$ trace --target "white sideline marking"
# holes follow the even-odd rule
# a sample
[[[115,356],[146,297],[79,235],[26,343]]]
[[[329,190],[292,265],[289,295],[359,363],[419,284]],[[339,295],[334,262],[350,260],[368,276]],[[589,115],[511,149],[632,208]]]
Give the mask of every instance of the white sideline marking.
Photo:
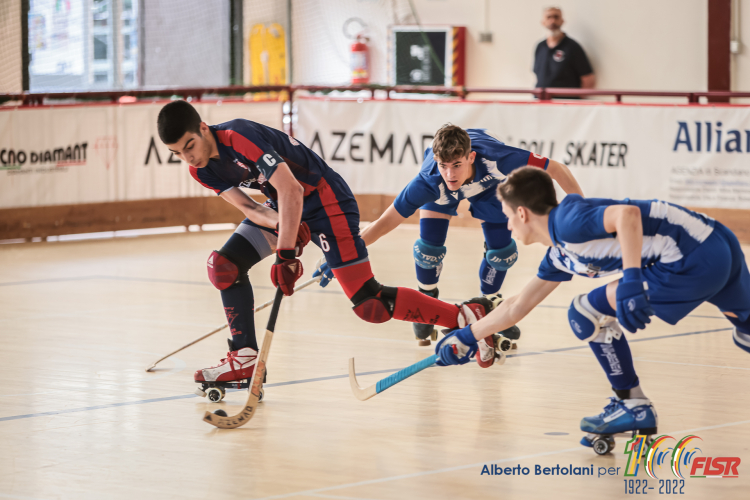
[[[268,500],[286,498],[305,495],[310,496],[318,496],[319,493],[360,486],[383,483],[397,480],[413,478],[479,467],[488,464],[495,464],[561,454],[577,451],[586,451],[591,453],[591,450],[580,445],[577,447],[514,457],[465,465],[451,467],[429,471],[420,472],[364,481],[308,490],[285,494],[258,498],[253,500]],[[671,431],[667,434],[679,434],[694,433],[700,431],[729,427],[738,425],[749,424],[750,420],[735,422],[677,431]]]

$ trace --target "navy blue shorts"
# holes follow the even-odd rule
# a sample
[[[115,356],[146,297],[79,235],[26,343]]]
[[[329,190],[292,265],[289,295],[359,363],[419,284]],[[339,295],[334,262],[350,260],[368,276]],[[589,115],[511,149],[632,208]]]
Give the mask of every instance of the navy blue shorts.
[[[507,218],[502,211],[502,204],[495,194],[495,189],[491,188],[480,194],[469,199],[470,206],[469,210],[473,218],[487,222],[502,223],[507,223]],[[431,202],[424,205],[419,209],[432,211],[453,216],[458,216],[457,209],[460,202],[458,199],[452,199],[448,204],[443,205]]]
[[[723,312],[734,312],[741,321],[746,321],[750,314],[750,275],[746,261],[736,236],[727,228],[717,221],[711,235],[697,248],[679,261],[667,264],[659,262],[642,270],[648,285],[648,294],[656,316],[668,323],[673,325],[686,316],[703,302],[708,302],[715,305]]]

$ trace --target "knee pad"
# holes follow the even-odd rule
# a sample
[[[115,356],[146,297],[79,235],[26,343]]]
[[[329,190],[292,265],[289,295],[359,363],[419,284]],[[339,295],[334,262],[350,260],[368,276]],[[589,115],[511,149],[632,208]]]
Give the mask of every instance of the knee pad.
[[[246,272],[265,257],[248,238],[246,234],[242,234],[238,229],[227,241],[220,250],[212,252],[207,262],[208,274],[211,282],[218,290],[224,290],[237,283],[250,283]],[[253,227],[242,223],[240,226],[253,229]]]
[[[501,271],[506,271],[516,263],[518,256],[517,246],[515,240],[511,239],[511,243],[502,249],[487,249],[485,253],[485,258],[489,265],[495,269]]]
[[[580,294],[573,299],[568,312],[568,319],[571,327],[577,338],[585,342],[610,343],[615,339],[619,339],[623,333],[615,318],[602,314],[592,307],[588,299],[587,294]]]
[[[372,323],[384,323],[392,318],[395,305],[396,288],[381,286],[374,278],[370,278],[362,287],[358,292],[353,295],[351,299],[354,305],[353,310],[357,316],[366,321]]]
[[[414,244],[413,253],[416,264],[420,267],[426,269],[442,268],[442,262],[445,256],[447,249],[445,246],[436,246],[426,242],[422,239],[418,239]]]
[[[209,257],[207,263],[208,277],[212,284],[219,290],[225,290],[237,282],[240,276],[240,271],[237,265],[226,256],[218,251],[213,251]]]
[[[740,348],[750,353],[750,334],[740,331],[736,326],[732,333],[734,343]]]

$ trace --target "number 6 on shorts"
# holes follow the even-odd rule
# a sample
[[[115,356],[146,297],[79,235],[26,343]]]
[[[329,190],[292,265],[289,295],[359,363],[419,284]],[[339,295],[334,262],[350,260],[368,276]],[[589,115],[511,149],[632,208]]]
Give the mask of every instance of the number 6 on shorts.
[[[319,236],[320,244],[321,249],[325,252],[328,252],[330,249],[330,245],[327,241],[324,234],[320,234]]]

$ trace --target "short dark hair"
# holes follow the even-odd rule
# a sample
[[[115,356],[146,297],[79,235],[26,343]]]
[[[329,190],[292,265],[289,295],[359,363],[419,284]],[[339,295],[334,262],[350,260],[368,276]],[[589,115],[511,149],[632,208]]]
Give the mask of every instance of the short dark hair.
[[[537,215],[546,215],[558,205],[555,189],[552,179],[548,173],[537,167],[526,166],[512,172],[503,183],[499,184],[497,191],[498,196],[503,203],[508,205],[515,210],[520,206],[526,207],[533,213]]]
[[[200,116],[193,106],[184,100],[177,100],[167,104],[160,110],[157,121],[157,127],[159,136],[163,143],[168,144],[174,144],[187,132],[191,132],[200,134],[200,128],[201,120]]]
[[[433,142],[433,155],[438,159],[444,161],[451,161],[458,158],[465,157],[471,152],[471,140],[467,132],[460,127],[449,123],[442,126],[436,133]]]

